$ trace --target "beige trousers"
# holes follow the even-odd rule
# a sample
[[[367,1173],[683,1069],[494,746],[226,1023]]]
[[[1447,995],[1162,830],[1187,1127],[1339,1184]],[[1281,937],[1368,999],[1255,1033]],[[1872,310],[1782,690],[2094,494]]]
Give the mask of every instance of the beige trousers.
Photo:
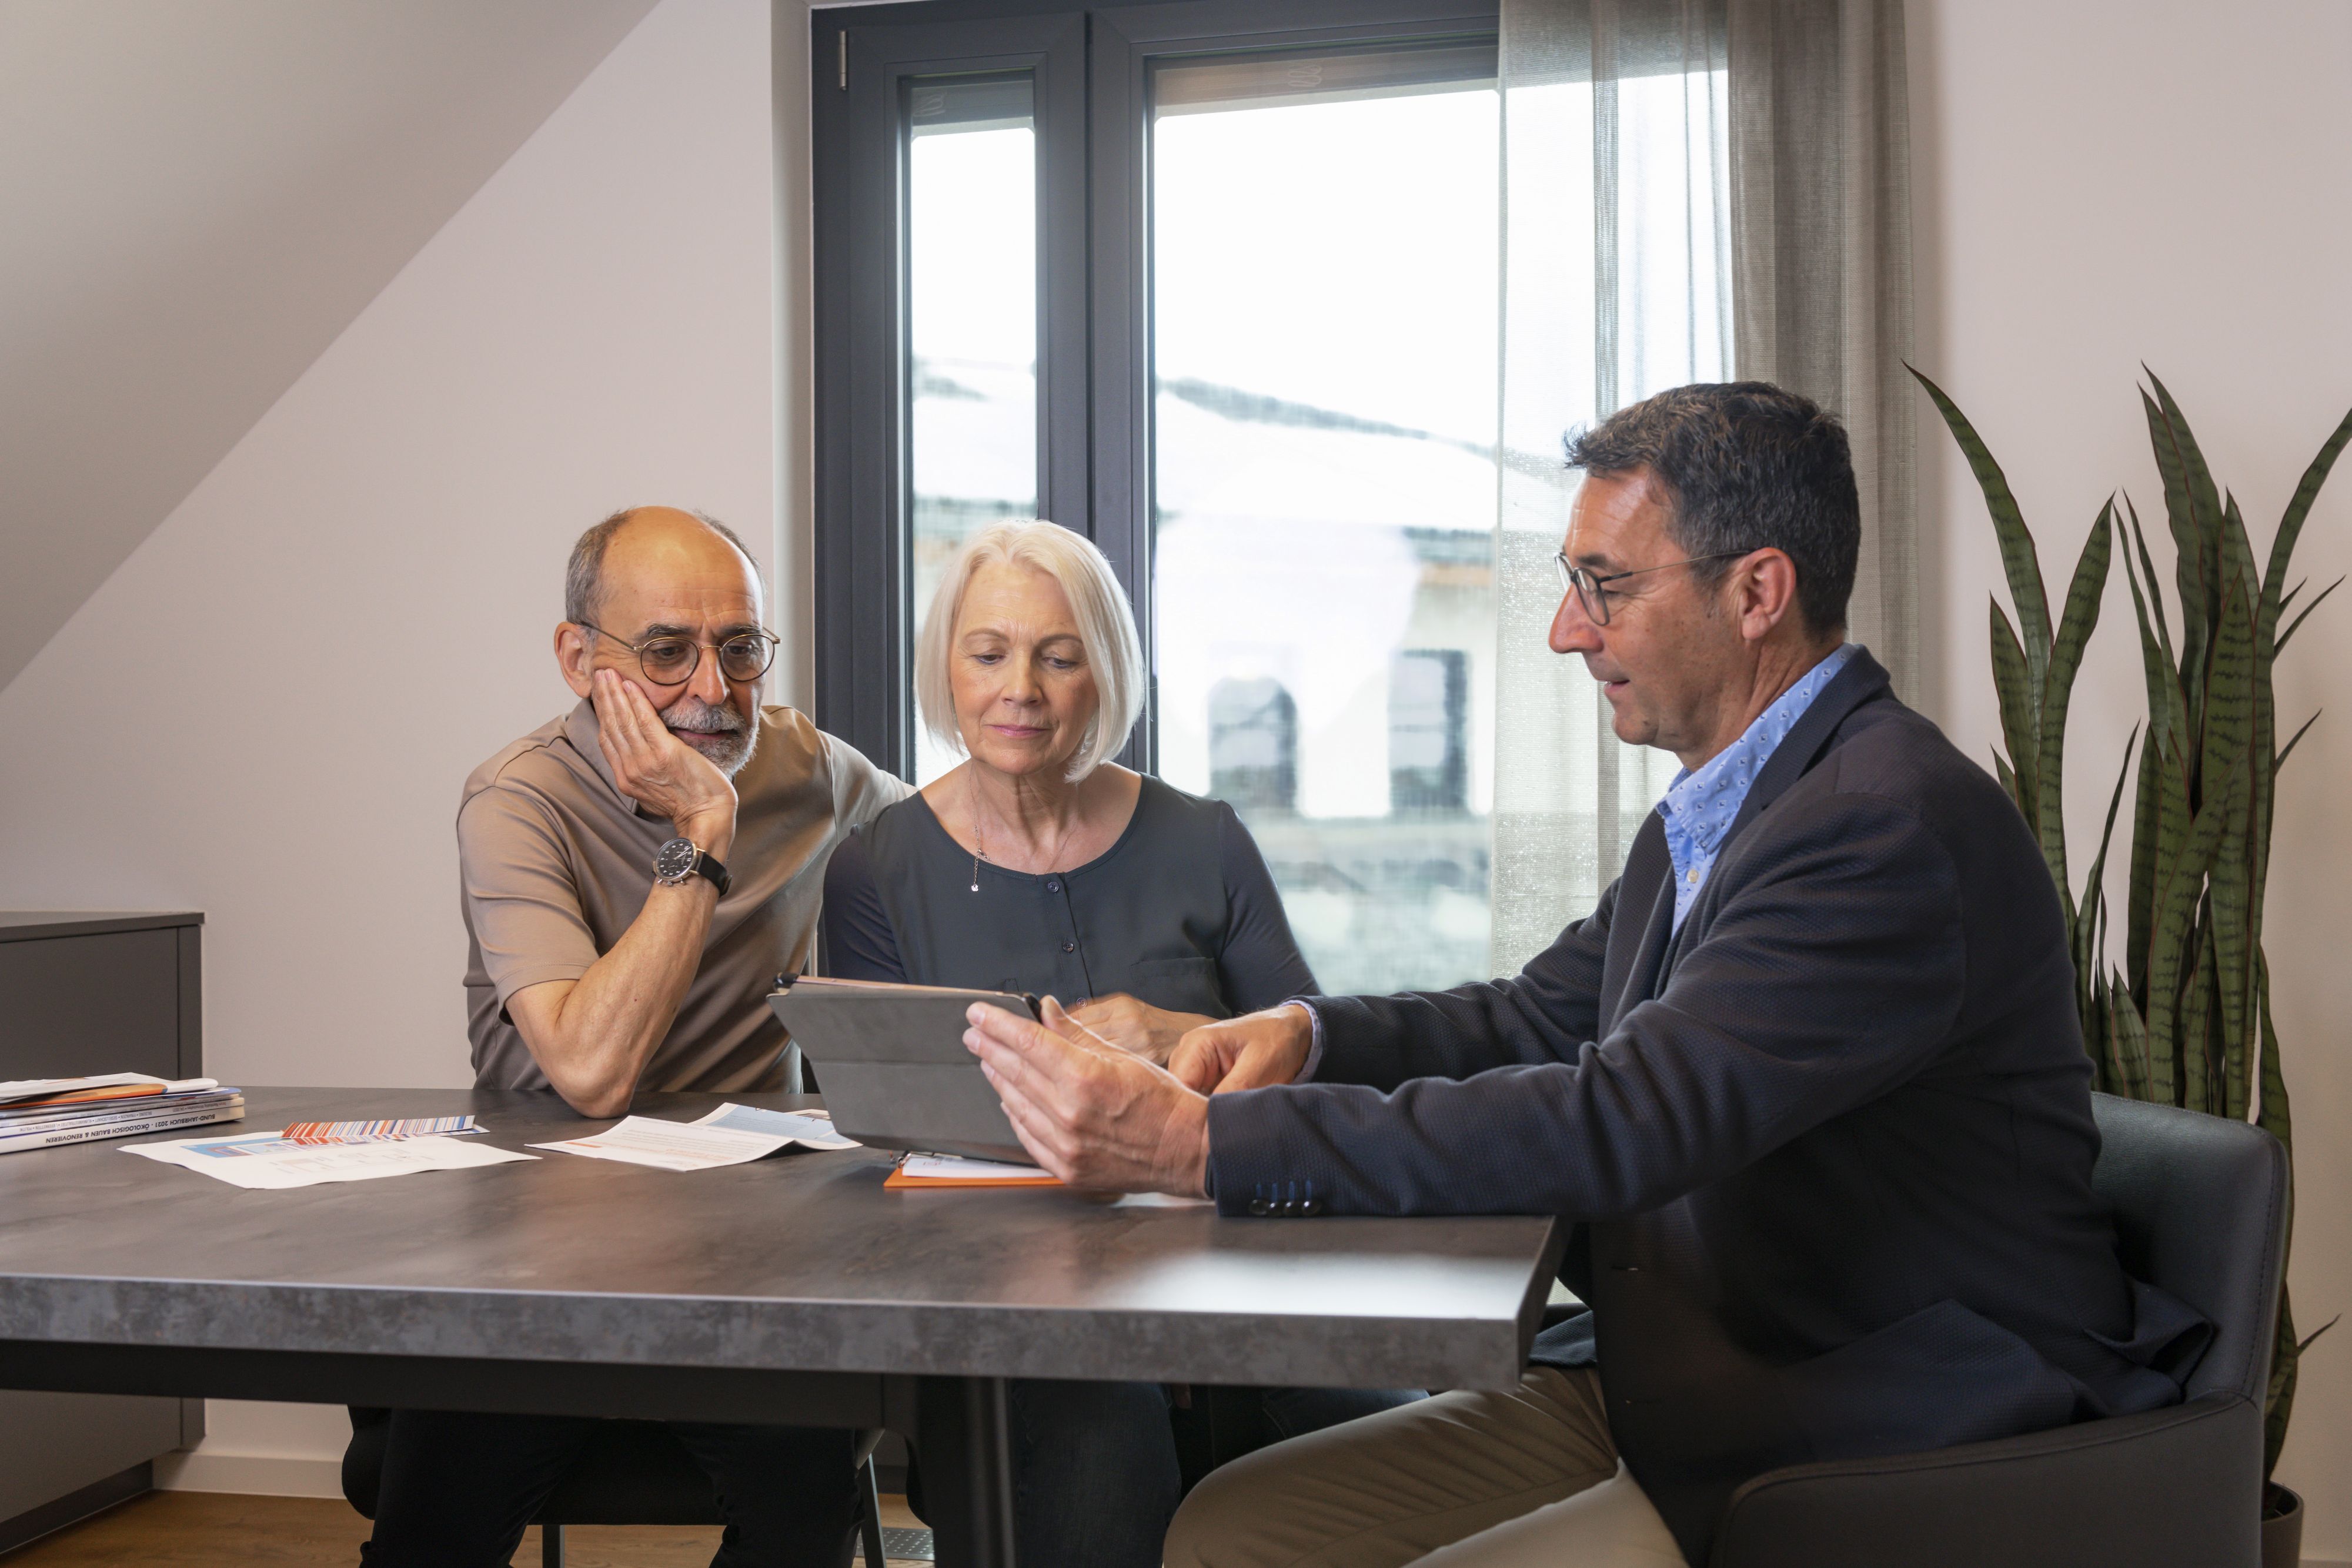
[[[1609,1431],[1597,1372],[1537,1366],[1511,1394],[1452,1392],[1279,1443],[1217,1469],[1196,1488],[1176,1515],[1164,1549],[1168,1568],[1686,1568],[1674,1539],[1645,1496],[1622,1468]]]

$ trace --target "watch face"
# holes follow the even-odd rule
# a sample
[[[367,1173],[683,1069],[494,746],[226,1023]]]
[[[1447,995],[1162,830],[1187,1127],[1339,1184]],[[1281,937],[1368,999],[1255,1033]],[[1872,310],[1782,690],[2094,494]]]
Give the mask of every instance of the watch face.
[[[664,843],[657,852],[655,865],[656,878],[662,883],[674,885],[684,883],[693,874],[698,852],[692,841],[678,837]]]

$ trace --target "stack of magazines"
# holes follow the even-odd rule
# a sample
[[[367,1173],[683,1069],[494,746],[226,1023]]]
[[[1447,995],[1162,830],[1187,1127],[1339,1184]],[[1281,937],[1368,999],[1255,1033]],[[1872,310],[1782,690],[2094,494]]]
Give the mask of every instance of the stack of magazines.
[[[129,1072],[80,1078],[0,1082],[0,1154],[241,1120],[246,1113],[241,1090],[221,1086],[209,1077],[173,1082]]]

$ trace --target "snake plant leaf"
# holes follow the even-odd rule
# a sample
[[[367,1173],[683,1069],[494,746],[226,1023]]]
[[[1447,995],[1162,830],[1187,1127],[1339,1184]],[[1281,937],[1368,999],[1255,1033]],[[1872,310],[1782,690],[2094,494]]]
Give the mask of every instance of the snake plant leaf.
[[[2163,481],[2167,520],[2176,549],[2176,589],[2180,601],[2183,623],[2179,672],[2188,708],[2194,716],[2201,707],[2201,677],[2206,631],[2215,617],[2215,607],[2208,604],[2209,594],[2217,591],[2218,585],[2208,586],[2206,530],[2200,524],[2199,508],[2191,493],[2184,458],[2175,432],[2168,426],[2162,407],[2144,392],[2142,400],[2155,456]]]
[[[2320,716],[2318,710],[2312,715],[2289,740],[2284,747],[2280,750],[2273,764],[2273,768],[2283,768],[2289,755]]]
[[[2141,572],[2149,598],[2149,608],[2153,612],[2159,646],[2164,650],[2168,669],[2175,667],[2168,622],[2161,595],[2157,587],[2158,580],[2147,548],[2146,539],[2135,506],[2127,491],[2123,496]]]
[[[2252,873],[2249,856],[2251,782],[2256,768],[2248,766],[2236,770],[2225,801],[2223,833],[2208,882],[2207,928],[2215,1014],[2210,1021],[2221,1049],[2210,1054],[2221,1091],[2210,1108],[2221,1114],[2243,1120],[2249,1104],[2248,1065],[2256,1060],[2257,1049],[2249,1036],[2254,1027],[2252,946],[2257,935],[2252,925],[2251,904]],[[2184,1038],[2201,1040],[2204,1034],[2189,1035],[2184,1028]]]
[[[2293,1140],[2291,1109],[2279,1062],[2278,1045],[2269,1005],[2269,976],[2266,958],[2258,958],[2262,1052],[2261,1092],[2256,1122],[2286,1149],[2292,1169]],[[2266,1405],[2265,1477],[2271,1473],[2288,1425],[2296,1383],[2298,1344],[2286,1293],[2283,1284],[2278,1330],[2274,1343],[2273,1373]],[[2281,1256],[2291,1247],[2295,1197],[2290,1186],[2286,1218],[2287,1236]]]
[[[2094,1066],[2093,1088],[2095,1092],[2121,1095],[2124,1092],[2111,1061],[2112,1025],[2108,1022],[2109,995],[2104,977],[2095,973],[2091,978],[2085,1017],[2096,1019],[2096,1027],[2085,1029],[2085,1048]]]
[[[2260,604],[2260,579],[2244,518],[2232,493],[2224,492],[2222,507],[2221,572],[2225,588],[2233,576],[2242,578],[2250,601]]]
[[[2352,443],[2352,411],[2347,413],[2305,469],[2286,508],[2273,542],[2268,570],[2263,581],[2263,599],[2272,608],[2272,621],[2274,625],[2278,609],[2285,602],[2280,590],[2302,529],[2315,498],[2347,444]]]
[[[2245,758],[2234,758],[2213,798],[2182,827],[2180,818],[2187,805],[2168,788],[2159,821],[2159,843],[2148,967],[2148,1010],[2147,1019],[2158,1093],[2178,1105],[2187,1084],[2176,1072],[2176,1057],[2185,1038],[2179,1027],[2184,998],[2184,957],[2192,967],[2200,948],[2191,942],[2198,912],[2226,817],[2225,803]]]
[[[2105,815],[2099,844],[2084,884],[2083,903],[2087,909],[2095,897],[2104,904],[2103,894],[2105,870],[2112,841],[2112,836],[2126,783],[2130,778],[2134,748],[2138,739],[2140,726],[2135,722],[2122,752],[2122,760]]]
[[[2141,640],[2151,727],[2142,748],[2142,774],[2136,812],[2127,911],[2127,969],[2134,996],[2147,1011],[2151,1035],[2157,1032],[2148,957],[2155,945],[2156,889],[2161,867],[2178,855],[2191,819],[2185,751],[2189,731],[2181,687],[2173,674],[2171,647],[2161,622],[2161,596],[2135,511],[2126,497],[2139,566],[2135,575],[2132,552],[2126,555],[2126,572]],[[2168,1048],[2170,1034],[2158,1036]],[[2152,1059],[2165,1053],[2152,1049]]]
[[[2296,1343],[2288,1289],[2283,1281],[2270,1378],[2266,1393],[2264,1427],[2264,1479],[2273,1472],[2289,1427],[2298,1379],[2301,1346]]]
[[[2255,716],[2255,648],[2251,573],[2242,576],[2233,570],[2226,584],[2210,655],[2208,681],[2209,701],[2198,774],[2210,789],[2221,768],[2244,754],[2252,737]]]
[[[2266,956],[2258,952],[2256,959],[2257,993],[2262,1053],[2259,1074],[2260,1091],[2255,1111],[2255,1124],[2279,1140],[2292,1155],[2293,1145],[2291,1105],[2281,1066],[2270,999],[2270,976]]]
[[[2242,1115],[2247,1092],[2245,1074],[2256,1053],[2250,1033],[2254,1028],[2250,998],[2254,977],[2250,956],[2261,946],[2274,811],[2277,731],[2273,675],[2275,661],[2274,618],[2265,623],[2265,596],[2261,580],[2256,577],[2250,546],[2241,564],[2242,590],[2252,601],[2253,667],[2251,683],[2252,722],[2248,741],[2250,768],[2246,837],[2238,853],[2243,864],[2245,880],[2244,949],[2231,975],[2245,1006],[2231,1021],[2237,1058],[2231,1071],[2239,1115]],[[2228,510],[2243,533],[2232,497]]]
[[[2034,676],[2016,634],[1997,599],[1989,598],[1992,662],[2003,740],[2014,776],[2013,794],[2027,822],[2038,828],[2041,813],[2036,762],[2037,706],[2032,690]]]
[[[2160,818],[2161,763],[2155,746],[2144,739],[2135,790],[2135,809],[2126,893],[2125,977],[2137,1005],[2144,1009],[2147,999],[2147,959],[2152,942],[2153,890],[2156,877],[2158,826]]]
[[[2109,1005],[2107,1017],[2113,1079],[2122,1086],[2115,1091],[2137,1101],[2153,1099],[2147,1040],[2143,1019],[2121,975],[2114,974],[2108,979]]]
[[[2077,977],[2078,1008],[2084,1021],[2086,1046],[2105,1077],[2109,1039],[2113,1030],[2103,969],[2108,912],[2104,889],[2105,866],[2125,784],[2130,779],[2133,750],[2140,730],[2136,723],[2126,741],[2096,852],[2085,881],[2072,950]]]
[[[2126,552],[2126,562],[2141,632],[2144,671],[2147,681],[2151,736],[2160,746],[2178,750],[2189,733],[2187,712],[2178,669],[2182,660],[2175,656],[2158,579],[2136,511],[2126,493],[2125,500],[2138,563],[2137,578],[2129,573],[2133,552]]]
[[[2218,596],[2222,579],[2221,503],[2216,485],[2182,411],[2159,378],[2147,371],[2157,397],[2151,410],[2151,434],[2160,470],[2167,474],[2168,512],[2174,517],[2176,541],[2193,544],[2194,555],[2185,555],[2179,568],[2185,621],[2192,606],[2202,604],[2207,626],[2218,618]],[[2173,477],[2177,474],[2181,488],[2179,510],[2174,510]],[[2184,523],[2189,530],[2185,540],[2180,528]],[[2184,643],[2184,667],[2189,663]],[[2191,595],[2192,580],[2199,591]]]
[[[2175,1075],[2175,1103],[2190,1110],[2218,1114],[2220,1099],[2212,1092],[2210,1047],[2213,1015],[2213,948],[2211,928],[2202,897],[2192,926],[2190,951],[2194,956],[2180,991],[2180,1000],[2173,1035],[2173,1069]]]
[[[2273,653],[2283,651],[2295,632],[2320,603],[2347,580],[2340,577],[2324,590],[2303,609],[2284,629],[2277,632],[2273,647]]]
[[[2038,834],[2045,861],[2061,893],[2070,888],[2063,805],[2063,750],[2071,693],[2088,641],[2096,625],[2110,566],[2115,507],[2112,496],[2099,513],[2075,567],[2060,618],[2039,707],[2038,749],[2035,766]]]
[[[2032,678],[2029,689],[2038,700],[2053,640],[2048,600],[2033,540],[2001,468],[1966,416],[1939,386],[1915,367],[1906,366],[1935,402],[1984,494],[2022,636],[2024,658]],[[2012,744],[2011,758],[2021,768],[2026,766]]]

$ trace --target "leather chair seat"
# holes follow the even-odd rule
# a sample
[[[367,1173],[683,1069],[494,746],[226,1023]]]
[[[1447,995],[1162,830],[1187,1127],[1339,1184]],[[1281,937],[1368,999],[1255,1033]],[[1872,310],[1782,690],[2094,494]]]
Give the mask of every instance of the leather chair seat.
[[[2263,1411],[2283,1268],[2289,1188],[2289,1162],[2277,1140],[2242,1122],[2095,1093],[2093,1106],[2103,1140],[2093,1184],[2113,1207],[2125,1270],[2185,1301],[2215,1324],[2215,1337],[2189,1376],[2180,1406],[1936,1452],[1786,1468],[1749,1480],[1730,1500],[1710,1558],[1714,1568],[2259,1568]]]

